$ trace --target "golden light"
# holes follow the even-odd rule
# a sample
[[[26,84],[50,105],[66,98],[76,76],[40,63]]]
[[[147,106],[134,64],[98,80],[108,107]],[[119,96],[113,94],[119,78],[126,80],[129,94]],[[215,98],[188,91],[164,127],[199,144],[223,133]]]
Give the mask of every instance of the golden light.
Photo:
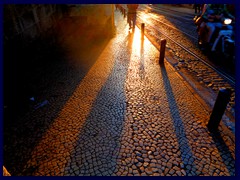
[[[137,27],[133,35],[132,51],[133,54],[139,54],[140,53],[141,45],[141,33]]]
[[[65,165],[69,161],[71,152],[73,151],[76,145],[77,141],[79,137],[79,130],[83,127],[92,108],[93,104],[97,97],[102,87],[106,82],[111,72],[114,65],[114,61],[108,59],[109,53],[113,55],[112,49],[114,48],[111,40],[105,48],[92,67],[85,76],[72,95],[66,103],[59,114],[43,136],[32,152],[30,160],[26,164],[25,168],[33,167],[38,166],[38,168],[33,175],[56,175],[63,176],[64,174],[65,166],[59,167],[58,164],[62,164],[63,161]],[[41,161],[41,165],[36,163]],[[53,168],[55,174],[53,174]],[[76,107],[78,109],[76,112]],[[76,57],[76,54],[73,56]]]

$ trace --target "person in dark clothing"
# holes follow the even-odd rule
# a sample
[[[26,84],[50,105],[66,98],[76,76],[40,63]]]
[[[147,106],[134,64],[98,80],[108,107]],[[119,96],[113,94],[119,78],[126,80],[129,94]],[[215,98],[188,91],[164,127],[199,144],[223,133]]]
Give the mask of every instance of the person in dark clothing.
[[[200,13],[201,9],[201,4],[194,4],[195,14]]]
[[[129,24],[129,31],[132,27],[134,31],[135,28],[136,22],[136,16],[137,12],[136,12],[139,5],[137,4],[127,4],[128,12],[127,17],[127,21]]]
[[[221,23],[222,18],[227,17],[231,18],[231,19],[235,20],[235,17],[230,14],[227,8],[226,4],[208,4],[206,8],[206,10],[204,14],[203,15],[204,18],[207,19],[206,26],[208,30],[207,42],[209,43],[214,32],[216,28],[222,28],[222,21]],[[234,28],[230,25],[226,25],[227,29],[231,30]]]

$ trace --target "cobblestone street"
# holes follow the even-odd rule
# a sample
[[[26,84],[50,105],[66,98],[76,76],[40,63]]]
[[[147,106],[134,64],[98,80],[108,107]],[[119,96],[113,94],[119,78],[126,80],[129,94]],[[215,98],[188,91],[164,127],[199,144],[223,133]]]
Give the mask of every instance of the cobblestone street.
[[[189,86],[167,62],[162,66],[158,66],[159,52],[146,37],[141,41],[141,31],[136,26],[134,34],[128,30],[126,19],[119,11],[115,11],[116,35],[108,43],[96,61],[86,73],[82,80],[74,87],[69,83],[65,88],[72,88],[73,92],[57,115],[52,115],[56,112],[51,112],[51,107],[46,106],[47,110],[34,112],[30,115],[39,120],[43,118],[55,117],[53,121],[49,123],[43,134],[35,144],[23,166],[21,175],[46,176],[164,176],[235,176],[235,140],[231,139],[226,131],[220,126],[218,135],[214,135],[208,132],[206,125],[210,115],[196,96]],[[22,157],[21,153],[27,151],[20,151],[17,156]],[[17,147],[19,141],[11,147]],[[72,76],[82,75],[72,73]],[[76,53],[72,58],[77,58]],[[25,127],[30,127],[24,123]]]

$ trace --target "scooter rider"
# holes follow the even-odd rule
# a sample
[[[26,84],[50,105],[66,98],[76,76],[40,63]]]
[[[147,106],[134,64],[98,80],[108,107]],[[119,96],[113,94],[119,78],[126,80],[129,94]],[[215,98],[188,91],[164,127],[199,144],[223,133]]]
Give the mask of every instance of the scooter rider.
[[[204,14],[203,13],[203,18],[207,20],[205,24],[206,24],[206,28],[208,29],[206,40],[208,46],[211,46],[211,39],[214,32],[216,28],[222,28],[222,21],[221,23],[222,18],[226,17],[230,17],[231,19],[235,19],[234,16],[233,16],[229,13],[227,9],[226,4],[209,4],[206,6],[206,10]],[[231,30],[233,29],[231,25],[227,25],[227,29]]]

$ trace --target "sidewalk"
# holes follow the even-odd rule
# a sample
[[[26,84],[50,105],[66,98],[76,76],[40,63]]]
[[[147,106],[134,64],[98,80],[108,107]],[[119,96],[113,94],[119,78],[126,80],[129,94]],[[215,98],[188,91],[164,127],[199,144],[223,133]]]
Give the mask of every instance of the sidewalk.
[[[195,96],[184,81],[166,61],[164,66],[158,66],[159,51],[145,37],[142,44],[140,31],[137,27],[134,33],[128,32],[128,24],[119,11],[115,11],[116,36],[112,38],[76,88],[73,93],[47,130],[44,135],[31,153],[31,157],[23,168],[23,172],[30,172],[34,176],[40,175],[77,176],[86,175],[97,176],[111,176],[115,175],[122,176],[142,175],[165,176],[189,176],[193,175],[214,176],[224,176],[235,175],[235,144],[221,128],[218,136],[211,135],[208,131],[206,125],[209,118],[209,114]]]

